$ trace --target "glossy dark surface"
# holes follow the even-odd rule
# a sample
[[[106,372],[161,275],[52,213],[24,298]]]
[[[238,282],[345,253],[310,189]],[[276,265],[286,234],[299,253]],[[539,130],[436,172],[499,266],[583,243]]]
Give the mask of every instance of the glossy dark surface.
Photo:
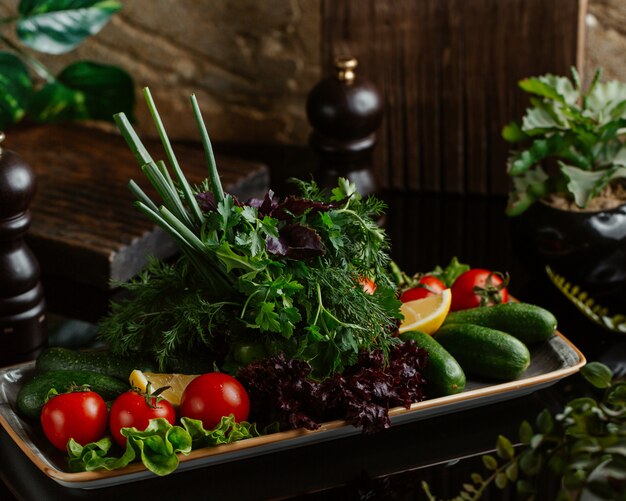
[[[532,266],[550,265],[556,272],[565,276],[571,281],[596,295],[603,296],[626,282],[626,204],[612,210],[597,212],[573,212],[556,209],[537,202],[525,213],[513,222],[517,231],[516,238]]]
[[[63,488],[37,470],[12,442],[5,432],[0,432],[0,473],[5,485],[22,499],[144,499],[155,498],[240,500],[253,499],[425,499],[420,482],[427,481],[438,498],[453,498],[473,471],[484,473],[479,454],[493,450],[498,435],[502,434],[515,439],[521,419],[533,419],[544,406],[556,412],[579,383],[579,376],[573,376],[554,386],[526,397],[400,426],[372,436],[358,436],[281,452],[276,454],[119,486],[90,491]],[[393,246],[392,257],[409,273],[447,263],[454,256],[467,263],[496,270],[508,270],[512,275],[510,291],[520,299],[549,307],[558,317],[561,331],[592,360],[603,359],[620,372],[625,359],[624,338],[601,330],[589,322],[564,300],[546,278],[533,276],[521,265],[517,251],[512,243],[510,222],[504,214],[505,200],[436,194],[409,195],[391,192],[383,194],[389,205],[385,224]],[[483,499],[515,499],[510,493],[495,491]],[[553,499],[554,485],[549,483],[541,488],[547,499]]]

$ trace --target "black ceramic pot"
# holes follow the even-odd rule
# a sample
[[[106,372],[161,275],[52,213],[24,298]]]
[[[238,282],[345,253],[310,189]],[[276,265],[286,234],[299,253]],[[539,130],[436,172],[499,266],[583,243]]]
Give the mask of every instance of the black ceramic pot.
[[[626,281],[626,204],[611,210],[595,212],[573,212],[554,208],[543,203],[536,203],[522,215],[512,220],[513,238],[523,264],[528,265],[534,272],[541,272],[547,264],[555,271],[586,291],[598,297],[622,289]]]

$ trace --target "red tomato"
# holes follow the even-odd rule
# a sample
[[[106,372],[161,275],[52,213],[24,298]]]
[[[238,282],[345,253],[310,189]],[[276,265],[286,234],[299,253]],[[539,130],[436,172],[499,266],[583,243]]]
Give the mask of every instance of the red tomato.
[[[508,275],[483,269],[470,269],[462,274],[456,279],[451,288],[452,295],[451,306],[451,311],[466,309],[481,306],[491,306],[495,304],[504,303],[508,302],[508,293],[507,289],[508,281]]]
[[[44,433],[50,442],[59,450],[66,451],[67,442],[72,438],[77,442],[82,445],[99,440],[105,435],[108,418],[106,403],[100,395],[92,391],[76,391],[69,393],[61,394],[53,397],[43,406],[40,418]]]
[[[196,378],[189,383],[182,394],[180,406],[180,416],[201,420],[205,429],[209,430],[215,428],[223,416],[233,414],[237,422],[244,421],[248,418],[250,405],[248,394],[242,385],[234,378],[224,373],[215,372],[204,374]]]
[[[418,285],[403,292],[400,298],[401,303],[424,298],[433,295],[442,293],[446,288],[445,284],[438,278],[432,275],[425,275],[419,280]]]
[[[111,433],[116,442],[123,448],[126,446],[126,438],[120,432],[121,428],[128,427],[134,427],[140,430],[145,430],[149,424],[150,419],[159,418],[164,418],[173,425],[175,424],[176,416],[174,408],[168,401],[143,394],[134,390],[130,390],[118,396],[111,407],[110,414],[109,425]]]
[[[365,292],[371,295],[373,295],[377,287],[375,283],[372,279],[365,277],[360,277],[358,281],[359,283],[362,287]]]

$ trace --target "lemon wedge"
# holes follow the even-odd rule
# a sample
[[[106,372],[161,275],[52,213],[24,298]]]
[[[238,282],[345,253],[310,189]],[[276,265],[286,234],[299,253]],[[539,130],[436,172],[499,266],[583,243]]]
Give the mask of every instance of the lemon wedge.
[[[152,391],[156,390],[165,386],[170,386],[159,395],[176,407],[179,405],[184,390],[189,383],[199,375],[191,375],[172,373],[159,373],[143,372],[135,368],[129,376],[130,385],[146,393],[148,382]]]
[[[404,318],[399,328],[399,333],[401,334],[408,331],[417,330],[430,334],[435,333],[443,323],[449,311],[451,302],[451,291],[449,288],[444,290],[441,294],[433,295],[428,297],[407,302],[402,304],[401,308]]]

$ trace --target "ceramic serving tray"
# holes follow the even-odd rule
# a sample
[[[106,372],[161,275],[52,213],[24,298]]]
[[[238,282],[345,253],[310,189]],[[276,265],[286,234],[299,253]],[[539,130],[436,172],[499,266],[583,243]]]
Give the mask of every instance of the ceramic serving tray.
[[[521,396],[551,385],[561,379],[578,371],[585,363],[584,355],[560,333],[556,333],[546,342],[531,351],[531,365],[523,375],[516,380],[502,383],[469,380],[464,392],[454,395],[422,401],[414,404],[408,409],[401,407],[390,410],[392,426],[459,411]],[[134,463],[120,470],[72,473],[67,470],[64,456],[49,444],[38,425],[26,422],[17,415],[14,404],[21,384],[34,373],[34,361],[0,370],[0,424],[24,453],[44,474],[65,487],[91,489],[131,482],[155,476],[140,463]],[[187,456],[181,454],[179,467],[174,473],[274,452],[358,434],[362,431],[343,421],[338,420],[323,424],[319,430],[311,431],[301,429],[282,432],[209,448],[194,450]]]

